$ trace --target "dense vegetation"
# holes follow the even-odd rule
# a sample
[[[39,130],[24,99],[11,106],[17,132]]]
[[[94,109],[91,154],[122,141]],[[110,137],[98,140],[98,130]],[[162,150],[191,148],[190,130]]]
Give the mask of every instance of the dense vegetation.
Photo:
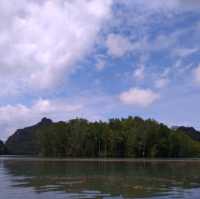
[[[44,119],[36,125],[22,130],[18,130],[14,135],[10,137],[6,143],[6,145],[10,153],[15,154],[26,154],[41,155],[47,157],[123,157],[146,158],[157,158],[161,157],[165,158],[200,157],[200,143],[193,135],[189,133],[187,128],[184,130],[179,128],[173,129],[168,128],[168,127],[153,120],[144,120],[138,117],[130,117],[126,119],[112,119],[107,122],[90,122],[84,119],[76,119],[65,122],[60,122],[54,123],[50,120]],[[196,131],[195,133],[196,137],[200,133]]]
[[[0,139],[0,155],[2,155],[6,153],[6,149],[4,144]]]

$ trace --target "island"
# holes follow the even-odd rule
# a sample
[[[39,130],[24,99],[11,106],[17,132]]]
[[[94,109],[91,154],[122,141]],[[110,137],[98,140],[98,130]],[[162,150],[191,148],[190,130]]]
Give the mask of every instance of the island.
[[[118,119],[110,119],[108,122],[102,121],[91,122],[85,119],[78,118],[67,121],[54,122],[50,119],[44,118],[36,125],[17,130],[4,144],[0,141],[0,154],[21,155],[26,155],[46,157],[56,157],[67,158],[71,157],[82,158],[196,158],[200,157],[200,132],[191,127],[176,127],[170,128],[167,126],[152,119],[145,120],[139,117],[130,117],[126,118]]]

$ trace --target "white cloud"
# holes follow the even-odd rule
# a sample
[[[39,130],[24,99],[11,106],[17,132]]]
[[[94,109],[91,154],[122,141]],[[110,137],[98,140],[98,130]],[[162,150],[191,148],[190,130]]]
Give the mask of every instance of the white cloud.
[[[199,66],[195,68],[193,72],[194,74],[194,80],[196,84],[200,85],[200,64]]]
[[[145,70],[144,65],[141,65],[134,71],[133,76],[138,80],[143,80],[145,76],[144,70],[144,68]]]
[[[105,60],[103,59],[98,59],[96,65],[96,69],[99,71],[101,71],[105,68],[106,64]]]
[[[120,98],[121,102],[128,105],[133,105],[137,106],[146,107],[150,105],[154,102],[160,98],[159,94],[158,94],[153,91],[149,89],[143,89],[135,88],[131,88],[131,89],[122,93],[121,92]]]
[[[159,89],[163,88],[167,86],[169,82],[169,79],[164,77],[161,78],[156,80],[155,83],[155,87]]]
[[[193,54],[197,52],[198,52],[199,49],[197,48],[177,48],[179,49],[175,49],[173,52],[173,54],[175,54],[177,56],[184,58]]]
[[[109,34],[106,41],[106,45],[108,50],[108,54],[114,57],[121,57],[125,55],[132,49],[132,45],[128,38],[125,37],[121,35],[115,34]]]
[[[40,1],[20,0],[21,1],[13,0],[12,2],[5,0],[1,0],[0,5],[0,78],[6,81],[16,81],[16,84],[21,83],[30,85],[37,88],[47,88],[51,87],[56,83],[60,81],[61,77],[68,75],[74,68],[74,64],[85,56],[94,44],[97,35],[106,19],[108,19],[111,13],[112,0],[95,0],[91,1],[85,0],[76,0],[72,1],[62,0],[44,0]]]

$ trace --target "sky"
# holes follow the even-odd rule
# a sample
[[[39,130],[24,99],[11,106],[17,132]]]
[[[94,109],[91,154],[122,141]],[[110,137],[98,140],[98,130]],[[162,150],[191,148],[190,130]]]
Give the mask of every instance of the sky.
[[[152,118],[171,126],[178,125],[193,126],[200,130],[200,12],[200,0],[80,0],[0,0],[0,7],[0,135],[0,139],[4,140],[17,129],[37,123],[45,116],[56,121],[62,120],[66,121],[73,118],[80,117],[93,121],[119,117],[138,116],[145,118]]]

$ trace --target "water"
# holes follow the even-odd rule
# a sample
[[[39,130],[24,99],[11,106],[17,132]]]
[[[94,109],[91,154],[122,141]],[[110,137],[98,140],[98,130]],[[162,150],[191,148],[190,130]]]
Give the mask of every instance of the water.
[[[200,161],[175,161],[169,162],[157,161],[112,161],[108,162],[102,161],[75,161],[70,160],[66,161],[47,160],[37,159],[4,157],[0,157],[0,199],[21,199],[25,198],[30,199],[78,199],[80,198],[91,199],[95,198],[102,199],[143,198],[168,199],[174,198],[199,199],[200,197]]]

